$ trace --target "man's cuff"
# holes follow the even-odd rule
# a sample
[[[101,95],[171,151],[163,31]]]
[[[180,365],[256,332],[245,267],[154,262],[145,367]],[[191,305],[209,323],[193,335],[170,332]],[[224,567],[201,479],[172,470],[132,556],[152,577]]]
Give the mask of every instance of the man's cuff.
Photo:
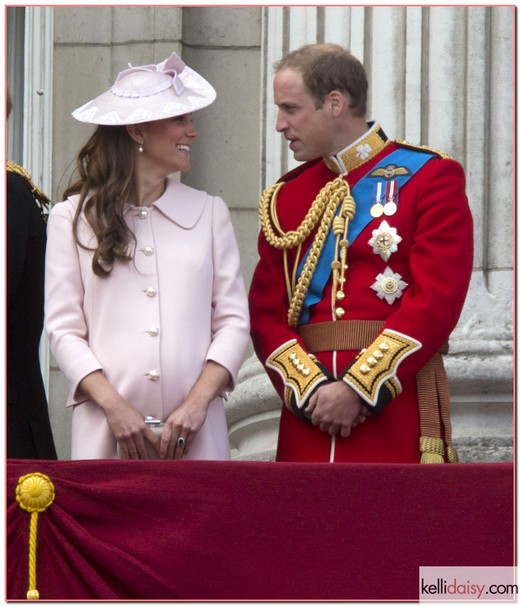
[[[342,375],[341,379],[355,390],[361,397],[372,412],[378,412],[403,391],[397,376],[397,371],[399,366],[404,359],[422,347],[420,342],[412,338],[397,332],[385,329],[369,347],[361,351],[353,362]]]
[[[330,378],[314,357],[303,349],[296,339],[285,343],[273,352],[266,360],[266,366],[278,372],[284,383],[284,396],[285,404],[293,411],[301,416],[312,393],[317,386],[330,380]]]

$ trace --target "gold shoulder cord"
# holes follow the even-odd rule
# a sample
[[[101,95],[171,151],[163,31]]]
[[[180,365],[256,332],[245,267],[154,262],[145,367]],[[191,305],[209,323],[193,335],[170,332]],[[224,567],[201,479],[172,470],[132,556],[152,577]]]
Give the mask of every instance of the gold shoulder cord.
[[[32,178],[30,174],[26,169],[15,163],[11,161],[7,161],[6,166],[7,170],[17,174],[25,180],[31,189],[32,194],[46,207],[49,206],[50,202],[49,198],[45,195],[43,191],[33,183]]]
[[[285,232],[281,228],[276,211],[276,200],[279,192],[284,183],[280,182],[265,190],[260,200],[259,211],[262,230],[269,244],[274,247],[283,251],[286,285],[289,299],[288,324],[294,327],[298,325],[302,306],[318,261],[338,207],[342,203],[342,208],[334,226],[334,232],[336,236],[336,258],[333,264],[336,285],[342,281],[337,276],[337,270],[340,266],[344,273],[346,266],[346,256],[348,221],[354,217],[355,204],[350,192],[350,188],[342,175],[326,184],[318,194],[302,222],[296,230]],[[319,228],[297,283],[294,283],[294,277],[298,264],[302,244],[321,220]],[[298,246],[297,258],[294,265],[292,281],[289,274],[287,258],[287,251]],[[275,229],[281,234],[276,236]]]

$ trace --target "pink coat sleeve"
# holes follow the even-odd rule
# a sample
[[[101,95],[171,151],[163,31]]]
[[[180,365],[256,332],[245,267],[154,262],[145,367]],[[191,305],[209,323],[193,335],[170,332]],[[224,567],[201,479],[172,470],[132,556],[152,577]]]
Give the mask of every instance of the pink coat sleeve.
[[[206,360],[212,360],[224,366],[229,372],[232,378],[232,383],[227,388],[230,392],[234,387],[249,341],[249,318],[247,297],[241,271],[238,245],[227,206],[217,196],[214,200],[212,228],[213,232],[213,255],[214,281],[212,291],[212,302],[213,306],[212,323],[213,338],[206,356]]]
[[[71,385],[71,391],[67,405],[78,404],[86,399],[78,390],[78,385],[83,378],[102,367],[87,343],[88,334],[84,306],[84,291],[79,250],[73,236],[72,223],[75,209],[69,200],[54,206],[49,216],[48,223],[45,280],[45,326],[48,336],[51,351],[58,365]]]

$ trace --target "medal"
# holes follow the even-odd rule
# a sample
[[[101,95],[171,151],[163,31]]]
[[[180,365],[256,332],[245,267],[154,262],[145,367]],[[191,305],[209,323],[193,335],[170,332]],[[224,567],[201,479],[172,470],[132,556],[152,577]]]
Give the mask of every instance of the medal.
[[[387,261],[393,253],[397,252],[398,246],[402,239],[397,233],[397,229],[392,227],[384,220],[383,220],[378,228],[372,231],[372,237],[368,243],[372,247],[374,254],[378,254],[384,261]]]
[[[377,184],[376,201],[371,208],[370,213],[373,218],[377,218],[381,217],[384,211],[383,205],[381,201],[382,187],[382,183],[378,182]]]
[[[373,218],[377,218],[381,217],[384,211],[384,209],[383,205],[379,202],[378,202],[371,207],[370,213]]]
[[[384,214],[387,216],[391,216],[396,213],[397,209],[397,205],[392,201],[391,201],[384,205]]]
[[[379,298],[386,301],[390,306],[394,303],[396,299],[402,297],[403,291],[408,285],[402,278],[400,274],[392,271],[390,267],[386,267],[384,273],[379,273],[371,287],[376,293]]]
[[[395,201],[397,196],[398,183],[396,181],[392,181],[387,184],[387,201],[384,206],[384,214],[387,216],[391,216],[395,214],[397,210],[397,205]]]

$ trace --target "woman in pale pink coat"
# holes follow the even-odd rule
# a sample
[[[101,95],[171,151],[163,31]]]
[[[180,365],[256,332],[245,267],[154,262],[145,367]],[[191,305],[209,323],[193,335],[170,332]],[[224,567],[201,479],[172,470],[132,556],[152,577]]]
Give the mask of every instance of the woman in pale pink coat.
[[[68,405],[72,407],[72,459],[126,458],[147,459],[150,451],[165,459],[230,459],[230,452],[223,400],[233,387],[249,341],[249,319],[237,245],[228,210],[223,200],[170,179],[169,174],[190,169],[190,145],[197,135],[191,113],[212,103],[216,95],[210,84],[173,54],[161,63],[122,71],[110,90],[72,113],[78,120],[99,125],[78,156],[79,179],[65,191],[66,200],[54,206],[49,216],[46,262],[46,327],[54,357],[71,386]],[[148,416],[164,423],[162,434],[155,433],[144,420]]]

